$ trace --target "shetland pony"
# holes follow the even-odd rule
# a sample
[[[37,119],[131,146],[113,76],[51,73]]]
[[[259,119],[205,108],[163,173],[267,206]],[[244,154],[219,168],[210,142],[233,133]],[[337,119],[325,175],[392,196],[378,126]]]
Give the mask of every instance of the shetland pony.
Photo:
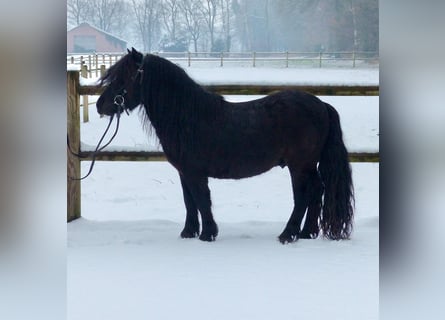
[[[133,48],[106,72],[100,79],[100,86],[106,87],[97,102],[98,114],[111,115],[141,107],[145,113],[145,121],[152,127],[158,138],[167,159],[179,172],[186,210],[185,226],[180,235],[184,238],[198,237],[204,241],[214,241],[218,234],[218,228],[212,213],[208,178],[239,179],[258,175],[276,166],[287,167],[291,177],[294,205],[291,215],[284,229],[278,238],[281,243],[289,243],[301,238],[316,238],[321,230],[325,237],[336,240],[349,238],[352,230],[354,199],[350,165],[348,161],[348,154],[343,141],[338,112],[333,107],[310,94],[296,90],[283,91],[252,101],[237,103],[228,102],[220,95],[209,92],[190,78],[183,69],[167,60],[152,54],[144,55]],[[307,217],[301,229],[305,213]]]

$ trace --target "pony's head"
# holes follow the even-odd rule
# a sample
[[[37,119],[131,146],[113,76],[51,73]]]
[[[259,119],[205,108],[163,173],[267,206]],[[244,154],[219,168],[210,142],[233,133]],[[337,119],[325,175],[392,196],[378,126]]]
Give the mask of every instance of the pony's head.
[[[98,113],[102,115],[112,115],[123,112],[125,110],[132,110],[138,106],[141,102],[141,89],[140,91],[141,68],[143,57],[142,53],[138,52],[133,47],[131,51],[127,49],[128,53],[112,66],[107,71],[99,80],[99,85],[106,88],[97,101],[96,105]]]

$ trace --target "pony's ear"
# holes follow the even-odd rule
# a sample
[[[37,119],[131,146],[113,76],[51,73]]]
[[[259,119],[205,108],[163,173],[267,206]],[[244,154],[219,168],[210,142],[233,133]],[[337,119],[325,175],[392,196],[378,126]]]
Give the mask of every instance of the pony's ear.
[[[143,58],[143,54],[139,52],[135,49],[134,48],[133,46],[132,49],[131,53],[133,58],[136,62],[140,64],[141,63],[142,63]]]
[[[127,47],[127,52],[130,53],[130,51]]]

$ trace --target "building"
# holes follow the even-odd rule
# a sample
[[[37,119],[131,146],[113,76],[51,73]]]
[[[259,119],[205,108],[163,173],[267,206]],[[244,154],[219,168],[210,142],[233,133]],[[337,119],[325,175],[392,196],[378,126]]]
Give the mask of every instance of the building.
[[[125,51],[127,47],[127,42],[102,30],[92,26],[87,23],[83,23],[67,32],[67,54],[82,53],[90,53],[95,52],[106,53],[117,52],[121,53]]]

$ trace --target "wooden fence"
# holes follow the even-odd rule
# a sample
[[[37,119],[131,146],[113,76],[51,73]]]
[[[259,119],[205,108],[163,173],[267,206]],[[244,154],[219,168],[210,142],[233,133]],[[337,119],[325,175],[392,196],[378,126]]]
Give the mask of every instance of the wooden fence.
[[[67,221],[71,221],[81,216],[81,181],[69,179],[72,177],[81,177],[81,161],[92,161],[91,152],[85,152],[80,149],[80,95],[101,95],[102,89],[95,86],[81,86],[79,79],[79,71],[67,71],[67,136],[70,142],[71,149],[86,158],[80,158],[73,155],[67,149]],[[351,96],[355,95],[362,96],[379,95],[379,86],[288,86],[266,85],[222,85],[220,86],[206,86],[207,90],[223,94],[269,94],[278,90],[291,89],[299,89],[317,95],[338,95]],[[123,151],[119,152],[101,151],[96,156],[96,161],[165,161],[165,155],[161,152],[142,151],[134,152],[129,152]],[[379,162],[379,153],[364,153],[350,152],[349,156],[350,162]]]

